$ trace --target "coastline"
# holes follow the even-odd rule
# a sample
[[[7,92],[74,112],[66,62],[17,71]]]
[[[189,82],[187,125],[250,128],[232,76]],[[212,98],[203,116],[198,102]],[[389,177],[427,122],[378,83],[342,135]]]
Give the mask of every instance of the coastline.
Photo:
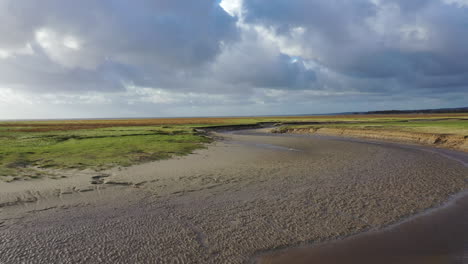
[[[446,134],[411,132],[406,131],[384,130],[359,129],[355,128],[336,128],[319,127],[315,128],[287,128],[273,129],[273,133],[307,134],[335,136],[369,139],[385,140],[400,143],[410,143],[434,147],[443,148],[461,151],[468,152],[468,136]]]
[[[0,261],[13,262],[17,256],[24,256],[26,261],[33,258],[51,262],[55,261],[76,260],[73,255],[43,255],[50,250],[80,249],[80,254],[96,256],[111,262],[120,261],[136,254],[142,257],[156,257],[161,262],[171,262],[176,255],[182,260],[190,260],[208,263],[246,263],[256,252],[339,239],[368,230],[380,229],[445,203],[449,196],[466,190],[467,169],[458,162],[421,150],[325,139],[270,135],[243,135],[239,133],[222,133],[223,139],[192,155],[109,171],[108,180],[121,185],[98,185],[95,191],[74,193],[50,198],[59,204],[53,205],[43,199],[20,206],[0,209],[0,237],[9,243],[0,245],[6,254]],[[29,212],[21,218],[6,221],[2,219],[16,209]],[[81,228],[88,230],[82,235],[83,245],[77,240],[66,240],[71,234],[80,233]],[[92,245],[114,245],[106,250]],[[92,175],[82,177],[89,185]],[[103,239],[90,234],[102,233]],[[46,241],[68,241],[63,244]],[[18,251],[30,253],[19,255]],[[70,200],[60,200],[68,196]],[[150,234],[160,234],[156,238]]]
[[[451,196],[448,201],[439,206],[425,210],[419,214],[411,216],[400,221],[380,229],[369,230],[336,240],[315,244],[292,247],[274,251],[261,252],[250,261],[261,264],[278,264],[295,263],[299,264],[314,263],[330,264],[334,263],[369,264],[377,263],[388,264],[392,263],[409,264],[443,263],[452,264],[464,264],[468,259],[468,190]]]

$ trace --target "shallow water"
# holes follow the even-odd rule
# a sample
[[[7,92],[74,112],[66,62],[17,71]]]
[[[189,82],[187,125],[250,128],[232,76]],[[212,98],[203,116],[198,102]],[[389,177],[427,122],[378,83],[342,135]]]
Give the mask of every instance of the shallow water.
[[[239,141],[230,141],[227,143],[232,144],[236,144],[252,146],[262,148],[273,150],[288,151],[302,151],[300,150],[288,147],[286,147],[270,144],[255,143],[251,143]]]
[[[368,232],[340,241],[315,246],[289,249],[263,255],[255,259],[258,263],[265,264],[295,263],[324,264],[364,264],[368,263],[395,264],[468,264],[468,191],[456,196],[445,207],[435,209],[377,232]],[[387,146],[393,146],[433,153],[458,162],[468,168],[468,154],[463,152],[445,149],[439,149],[416,145],[410,145],[391,142],[318,135],[291,135],[301,137],[313,137],[331,140],[346,141]],[[255,135],[255,131],[250,131],[245,134]]]
[[[403,149],[411,149],[433,153],[458,162],[468,167],[468,153],[460,151],[454,150],[420,145],[408,143],[401,143],[383,140],[361,139],[361,138],[338,136],[327,135],[311,134],[284,134],[280,133],[276,134],[273,134],[264,129],[250,129],[248,130],[243,130],[231,131],[225,134],[249,135],[254,136],[267,136],[288,137],[311,138],[336,141],[351,142],[367,144],[379,145],[385,147],[395,147]]]
[[[265,264],[297,263],[320,264],[372,264],[376,263],[385,264],[468,264],[468,192],[455,199],[446,206],[429,212],[380,231],[369,232],[337,242],[333,242],[312,247],[297,248],[269,254],[258,258],[258,263]]]

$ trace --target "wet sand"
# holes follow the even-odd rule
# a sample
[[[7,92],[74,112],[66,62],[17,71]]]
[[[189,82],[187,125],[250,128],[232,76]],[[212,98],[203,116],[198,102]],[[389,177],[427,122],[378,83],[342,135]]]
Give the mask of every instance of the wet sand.
[[[378,231],[364,233],[350,238],[314,246],[284,250],[259,256],[256,260],[259,264],[271,264],[292,263],[303,264],[307,263],[334,264],[348,263],[353,264],[452,264],[463,264],[468,263],[468,193],[464,193],[446,206]]]
[[[0,184],[0,202],[14,199],[28,192],[33,199],[29,202],[21,201],[0,207],[0,263],[34,262],[39,263],[97,263],[135,262],[156,263],[245,263],[264,253],[287,248],[321,244],[328,241],[341,240],[354,234],[380,229],[445,203],[451,195],[465,191],[467,186],[468,170],[461,162],[432,152],[392,145],[381,145],[322,138],[233,133],[224,135],[226,139],[190,156],[108,171],[105,180],[108,184],[91,184],[92,173],[72,176],[50,184],[38,182],[32,187],[17,186],[8,192],[8,185]]]

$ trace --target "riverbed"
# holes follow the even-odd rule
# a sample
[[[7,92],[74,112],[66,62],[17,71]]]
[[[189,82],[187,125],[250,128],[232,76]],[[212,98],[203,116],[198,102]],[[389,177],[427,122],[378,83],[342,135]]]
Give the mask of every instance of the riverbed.
[[[246,263],[284,254],[290,249],[309,252],[335,241],[345,241],[363,234],[371,234],[392,226],[400,226],[403,221],[428,212],[432,208],[439,208],[467,189],[468,169],[460,160],[466,162],[464,153],[445,153],[396,144],[346,140],[309,136],[270,135],[261,129],[217,134],[222,139],[189,156],[100,172],[105,181],[92,183],[97,175],[90,172],[76,172],[76,176],[72,176],[49,183],[38,181],[25,187],[16,182],[10,189],[6,182],[0,185],[2,199],[16,199],[17,203],[5,204],[0,210],[0,263],[32,262],[37,263],[65,262],[82,263]],[[466,236],[462,236],[459,243],[449,249],[444,249],[442,258],[432,258],[430,263],[446,263],[460,256]],[[456,211],[466,210],[466,202],[462,204]],[[284,264],[296,255],[286,255]],[[449,219],[445,226],[451,228]],[[442,231],[445,225],[437,225]]]

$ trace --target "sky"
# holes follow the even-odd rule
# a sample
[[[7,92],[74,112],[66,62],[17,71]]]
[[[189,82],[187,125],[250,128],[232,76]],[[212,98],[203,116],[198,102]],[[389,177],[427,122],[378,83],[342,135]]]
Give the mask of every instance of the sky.
[[[314,114],[395,109],[420,109],[468,106],[468,0],[192,0],[109,0],[105,1],[87,0],[0,0],[0,119],[139,117],[219,116]]]

